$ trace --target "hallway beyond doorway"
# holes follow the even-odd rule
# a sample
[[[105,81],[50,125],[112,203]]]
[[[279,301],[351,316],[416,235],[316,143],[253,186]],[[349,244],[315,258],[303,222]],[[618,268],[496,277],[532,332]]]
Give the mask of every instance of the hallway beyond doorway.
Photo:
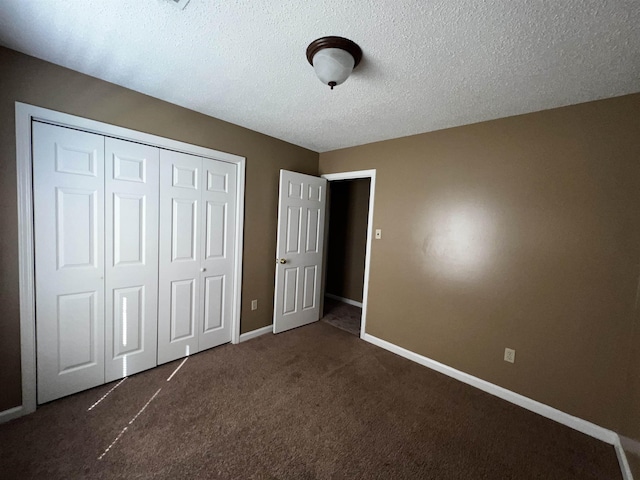
[[[329,298],[330,297],[325,297],[324,310],[324,315],[321,320],[354,335],[360,337],[361,325],[362,308]]]

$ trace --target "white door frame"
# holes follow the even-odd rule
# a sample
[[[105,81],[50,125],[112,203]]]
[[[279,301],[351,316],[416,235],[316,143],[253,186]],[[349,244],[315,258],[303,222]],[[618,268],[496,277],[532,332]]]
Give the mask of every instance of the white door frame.
[[[365,255],[364,284],[363,289],[362,312],[360,338],[364,339],[365,333],[370,273],[371,245],[373,237],[373,225],[374,211],[375,191],[376,169],[370,170],[366,170],[345,172],[321,175],[321,177],[327,179],[329,182],[339,180],[350,180],[355,179],[370,178],[369,204],[367,230],[367,237]],[[323,281],[322,288],[322,293],[323,299],[325,286]],[[327,271],[326,266],[326,255],[325,258],[325,272]],[[329,204],[326,209],[329,211]],[[331,220],[328,218],[329,225]]]
[[[243,228],[244,222],[244,198],[246,159],[244,157],[128,129],[27,104],[15,102],[17,187],[18,213],[20,323],[21,353],[22,405],[0,413],[0,423],[36,411],[36,367],[34,247],[32,172],[32,121],[37,120],[139,143],[236,164],[238,169],[236,228],[236,253],[234,265],[234,300],[232,320],[232,343],[239,343],[241,300]]]

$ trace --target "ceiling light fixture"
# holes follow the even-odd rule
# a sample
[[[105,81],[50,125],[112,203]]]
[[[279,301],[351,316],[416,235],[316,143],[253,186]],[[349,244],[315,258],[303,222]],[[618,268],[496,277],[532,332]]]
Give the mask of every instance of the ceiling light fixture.
[[[349,76],[353,70],[359,63],[362,57],[362,51],[360,47],[352,41],[342,37],[332,36],[328,36],[317,39],[307,46],[306,55],[309,63],[313,66],[317,76],[323,83],[331,87],[332,91],[335,86],[342,84]]]

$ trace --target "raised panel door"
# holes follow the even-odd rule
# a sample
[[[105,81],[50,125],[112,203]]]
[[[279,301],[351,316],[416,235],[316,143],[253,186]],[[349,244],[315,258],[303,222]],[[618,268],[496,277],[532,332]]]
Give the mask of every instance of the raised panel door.
[[[202,213],[203,236],[201,270],[201,316],[202,320],[199,331],[199,350],[211,348],[231,341],[231,323],[233,311],[233,279],[235,255],[236,186],[237,165],[220,161],[203,158]]]
[[[159,160],[160,152],[158,148],[111,138],[105,138],[106,213],[105,244],[106,249],[105,270],[105,377],[107,382],[154,367],[157,363],[158,256]]]
[[[160,209],[159,274],[158,349],[157,356],[159,365],[199,351],[198,342],[198,333],[201,327],[201,271],[203,223],[201,200],[203,179],[202,158],[173,151],[160,150]]]
[[[47,402],[104,383],[104,137],[97,135],[42,123],[33,122],[33,157],[36,305],[37,391],[38,403]]]
[[[326,196],[326,180],[317,177],[281,170],[278,215],[276,263],[276,284],[274,300],[274,334],[310,323],[319,319],[322,266]]]

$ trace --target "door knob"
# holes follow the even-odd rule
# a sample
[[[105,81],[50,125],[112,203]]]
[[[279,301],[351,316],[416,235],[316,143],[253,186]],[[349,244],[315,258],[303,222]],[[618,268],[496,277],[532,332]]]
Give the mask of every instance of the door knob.
[[[200,269],[201,272],[205,272],[206,270],[207,269],[203,267],[201,268]]]
[[[280,259],[279,258],[278,263],[282,264],[286,264],[287,262],[287,260],[285,259]]]

